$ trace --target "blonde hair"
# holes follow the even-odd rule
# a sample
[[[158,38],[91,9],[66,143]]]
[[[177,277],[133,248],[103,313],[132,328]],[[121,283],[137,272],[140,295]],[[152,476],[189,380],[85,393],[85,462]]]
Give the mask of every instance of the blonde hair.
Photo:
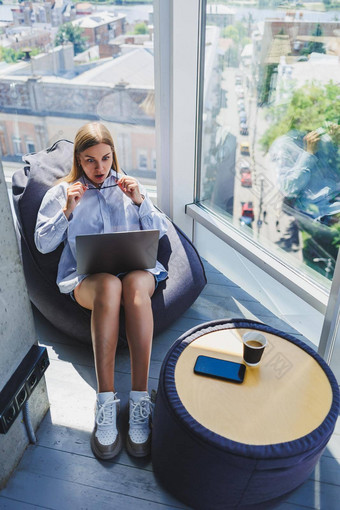
[[[79,161],[79,154],[88,149],[98,144],[103,143],[111,147],[113,159],[112,164],[112,169],[120,173],[120,169],[112,137],[108,129],[102,124],[98,122],[92,122],[86,124],[79,129],[75,136],[72,167],[70,173],[61,180],[71,183],[79,179],[84,173]]]

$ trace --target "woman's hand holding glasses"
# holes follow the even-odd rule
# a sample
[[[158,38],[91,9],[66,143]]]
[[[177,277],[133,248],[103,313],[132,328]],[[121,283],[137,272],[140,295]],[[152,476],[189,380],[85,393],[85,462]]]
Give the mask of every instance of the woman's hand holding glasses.
[[[63,210],[64,213],[68,220],[79,201],[82,197],[87,189],[87,186],[78,181],[67,188],[67,199],[65,208]]]
[[[139,188],[138,183],[135,178],[125,175],[118,180],[118,184],[119,188],[123,191],[123,193],[133,201],[135,205],[140,206],[144,199],[144,196],[140,192]]]
[[[124,194],[132,200],[136,206],[140,206],[144,199],[144,196],[140,192],[137,180],[130,176],[124,175],[118,179],[116,177],[116,183],[112,185],[98,187],[87,185],[78,181],[67,188],[67,200],[66,205],[63,211],[65,215],[68,219],[86,191],[94,190],[99,191],[104,189],[118,186]]]

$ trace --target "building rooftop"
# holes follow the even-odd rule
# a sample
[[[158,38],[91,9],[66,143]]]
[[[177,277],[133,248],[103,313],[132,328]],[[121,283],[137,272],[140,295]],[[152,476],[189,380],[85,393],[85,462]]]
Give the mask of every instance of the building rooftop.
[[[95,13],[88,16],[85,16],[74,21],[72,23],[84,29],[87,28],[94,28],[98,27],[102,25],[106,25],[109,23],[125,18],[125,15],[121,14],[117,14],[108,12],[102,12],[96,11]]]
[[[114,87],[123,83],[129,88],[154,90],[154,70],[153,47],[139,46],[134,46],[129,52],[114,59],[110,57],[97,60],[83,67],[78,66],[75,71],[68,71],[68,74],[56,76],[53,68],[49,69],[47,61],[44,70],[44,74],[38,73],[40,81],[51,83],[59,83],[70,84],[75,86],[84,85],[99,85]],[[32,73],[32,69],[31,62],[24,62],[13,64],[0,63],[0,78],[13,81],[25,81],[31,77]],[[43,53],[32,59],[42,58]]]
[[[91,14],[93,11],[93,6],[91,3],[87,2],[80,2],[76,4],[76,10],[77,14]]]
[[[339,57],[316,53],[312,53],[308,61],[304,62],[299,62],[292,64],[292,79],[296,81],[296,87],[302,87],[307,82],[327,83],[332,80],[335,83],[340,83],[340,74]],[[322,73],[320,73],[320,59],[322,63]]]
[[[121,83],[124,83],[131,88],[154,89],[154,61],[153,56],[149,49],[142,48],[138,48],[115,59],[110,59],[101,65],[85,72],[72,80],[72,83],[79,84],[106,84],[113,87]]]
[[[273,40],[271,44],[270,49],[266,58],[266,64],[272,64],[279,63],[282,56],[290,55],[291,51],[290,40],[288,35],[277,35]]]

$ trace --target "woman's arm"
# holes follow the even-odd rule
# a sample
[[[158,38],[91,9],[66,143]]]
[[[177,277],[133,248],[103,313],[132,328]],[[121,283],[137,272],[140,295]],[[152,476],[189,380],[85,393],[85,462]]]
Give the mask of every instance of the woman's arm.
[[[304,190],[310,180],[310,176],[314,169],[317,163],[317,157],[310,153],[305,151],[303,151],[300,155],[295,165],[284,174],[281,184],[281,190],[285,196],[289,197],[293,197],[298,196],[300,192]]]
[[[143,230],[156,229],[160,231],[160,238],[167,232],[167,223],[165,215],[156,209],[149,198],[143,186],[133,177],[125,175],[119,179],[118,184],[123,193],[132,200],[132,201],[139,209],[139,216],[141,225]]]
[[[155,208],[147,194],[145,193],[143,201],[139,207],[139,212],[140,220],[143,230],[156,229],[160,230],[160,239],[166,233],[167,229],[167,223],[165,215]]]
[[[42,253],[48,253],[54,251],[67,236],[68,220],[63,210],[66,204],[66,192],[61,185],[57,185],[46,193],[43,199],[38,213],[35,230],[34,238],[37,249]]]

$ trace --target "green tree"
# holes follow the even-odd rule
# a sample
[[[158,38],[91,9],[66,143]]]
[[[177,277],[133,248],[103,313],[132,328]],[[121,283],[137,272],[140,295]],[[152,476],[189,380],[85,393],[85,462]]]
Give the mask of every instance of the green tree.
[[[226,55],[226,59],[228,67],[237,67],[239,63],[237,46],[236,48],[234,45],[227,50]]]
[[[238,29],[234,26],[233,25],[229,25],[223,29],[222,32],[222,37],[225,38],[229,38],[233,40],[233,42],[237,44],[239,41],[240,37]]]
[[[25,55],[21,50],[16,51],[12,48],[0,47],[0,59],[1,61],[5,61],[7,63],[15,63],[22,59]]]
[[[233,67],[237,67],[239,63],[239,57],[243,48],[247,44],[251,41],[248,36],[248,30],[247,23],[243,22],[237,22],[233,25],[229,25],[222,30],[222,37],[231,39],[233,42],[233,46],[230,47],[227,52],[226,57],[229,66]]]
[[[338,124],[340,117],[340,86],[332,81],[323,86],[314,82],[308,82],[302,87],[294,91],[290,103],[285,107],[280,106],[271,108],[271,112],[274,119],[277,119],[267,130],[261,139],[262,146],[267,151],[275,139],[293,129],[305,132],[313,131],[323,125],[325,121]]]
[[[234,26],[235,26],[237,30],[239,35],[239,39],[241,40],[248,36],[248,30],[247,23],[243,23],[239,21],[237,21]]]
[[[0,47],[0,60],[2,60],[8,63],[15,63],[25,58],[25,52],[21,50],[15,50],[11,48],[8,48]],[[38,55],[42,51],[38,48],[34,48],[29,51],[30,56],[32,57]]]
[[[324,53],[326,52],[324,44],[322,42],[314,41],[310,41],[307,46],[307,47],[303,49],[300,53],[302,54],[300,55],[309,55],[314,52],[315,53]],[[317,24],[316,28],[315,29],[312,34],[312,36],[317,37],[321,37],[323,32],[320,24]]]
[[[272,77],[274,73],[277,73],[277,69],[278,65],[276,64],[267,64],[265,67],[263,81],[261,81],[261,85],[259,85],[259,102],[261,105],[266,104],[269,100],[271,90],[272,86]]]
[[[134,34],[146,34],[148,33],[148,29],[147,25],[143,22],[136,24],[134,30]]]
[[[86,48],[86,42],[87,38],[83,36],[83,30],[81,27],[73,25],[70,21],[60,26],[56,35],[55,42],[55,46],[58,46],[64,43],[69,42],[73,43],[74,49],[74,53],[77,54],[85,50]]]

